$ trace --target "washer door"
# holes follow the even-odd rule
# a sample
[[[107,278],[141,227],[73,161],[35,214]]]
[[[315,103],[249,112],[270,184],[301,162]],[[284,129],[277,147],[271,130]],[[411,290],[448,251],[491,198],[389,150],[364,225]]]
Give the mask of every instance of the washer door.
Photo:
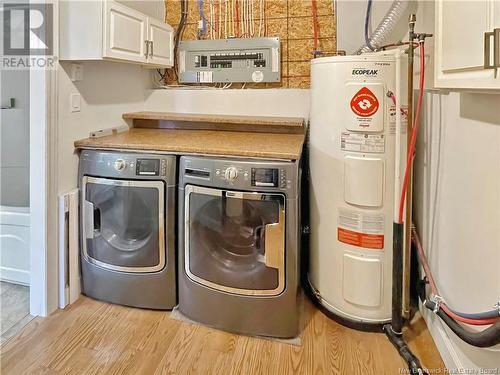
[[[187,185],[185,189],[185,271],[192,280],[215,289],[235,294],[250,295],[276,295],[281,293],[285,287],[285,196],[281,194],[250,193],[206,188]]]
[[[161,270],[165,265],[164,228],[164,183],[160,181],[127,181],[84,176],[82,182],[82,210],[83,254],[90,262],[108,269],[127,272],[155,272]]]

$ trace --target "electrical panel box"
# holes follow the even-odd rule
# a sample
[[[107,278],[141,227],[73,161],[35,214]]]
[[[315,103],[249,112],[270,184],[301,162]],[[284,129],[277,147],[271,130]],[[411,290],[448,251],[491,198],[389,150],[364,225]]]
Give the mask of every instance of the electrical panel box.
[[[179,77],[179,83],[228,83],[237,82],[241,83],[252,82],[256,83],[265,82],[281,82],[280,40],[276,37],[267,37],[265,38],[238,38],[211,40],[180,41],[179,46],[179,59],[178,63]]]

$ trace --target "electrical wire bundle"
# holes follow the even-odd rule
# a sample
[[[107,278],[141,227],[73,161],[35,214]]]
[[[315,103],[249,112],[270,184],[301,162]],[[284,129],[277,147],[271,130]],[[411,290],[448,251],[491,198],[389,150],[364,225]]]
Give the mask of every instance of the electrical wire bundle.
[[[204,4],[203,0],[197,0],[198,6],[198,10],[200,19],[199,23],[198,32],[198,39],[202,39],[205,36],[206,32],[206,27],[207,21],[204,14]]]
[[[180,0],[180,12],[181,16],[178,27],[177,26],[176,32],[174,36],[174,64],[173,68],[165,69],[165,73],[161,73],[161,70],[157,69],[162,81],[168,78],[172,80],[176,80],[178,75],[177,69],[178,65],[178,47],[181,39],[182,39],[187,20],[188,12],[188,0]],[[173,78],[170,74],[171,70],[173,73]]]
[[[367,3],[366,13],[365,17],[364,32],[365,43],[368,48],[373,51],[375,50],[371,44],[369,33],[369,25],[371,17],[372,1],[373,0],[368,0]]]

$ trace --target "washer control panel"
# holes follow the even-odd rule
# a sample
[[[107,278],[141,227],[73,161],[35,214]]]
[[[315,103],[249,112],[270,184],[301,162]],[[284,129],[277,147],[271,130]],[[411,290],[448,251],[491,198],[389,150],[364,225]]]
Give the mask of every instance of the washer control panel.
[[[99,176],[111,178],[151,180],[165,180],[169,184],[176,185],[176,159],[174,155],[125,152],[119,152],[92,150],[82,150],[80,157],[80,167],[81,173],[94,176]]]

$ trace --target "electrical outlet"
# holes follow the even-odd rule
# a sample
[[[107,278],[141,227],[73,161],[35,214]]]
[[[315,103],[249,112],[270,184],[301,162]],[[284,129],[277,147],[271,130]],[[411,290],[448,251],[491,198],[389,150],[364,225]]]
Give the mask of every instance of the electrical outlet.
[[[70,106],[71,112],[80,112],[81,110],[81,95],[76,93],[70,95]]]
[[[80,81],[84,80],[83,79],[83,65],[81,64],[71,64],[71,77],[70,77],[73,82]]]

